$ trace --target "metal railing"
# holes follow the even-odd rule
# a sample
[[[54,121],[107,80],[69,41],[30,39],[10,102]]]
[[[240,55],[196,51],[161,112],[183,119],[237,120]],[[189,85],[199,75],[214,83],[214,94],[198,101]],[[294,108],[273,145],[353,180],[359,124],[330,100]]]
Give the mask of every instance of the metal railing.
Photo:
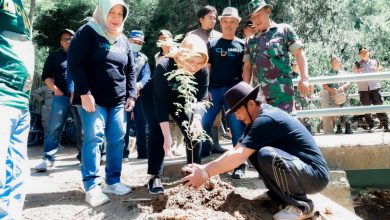
[[[296,117],[300,118],[313,117],[336,116],[349,115],[363,115],[369,113],[375,114],[374,113],[390,112],[390,105],[376,105],[374,106],[359,106],[353,107],[331,108],[319,109],[303,110],[297,111],[296,116]]]
[[[333,108],[317,109],[303,110],[297,111],[296,117],[300,118],[311,117],[335,116],[350,115],[361,115],[369,113],[373,114],[374,113],[390,112],[390,105],[378,105],[374,106],[363,106],[351,107]],[[385,80],[390,80],[390,70],[385,72],[363,73],[364,74],[356,73],[351,73],[343,75],[311,77],[309,80],[310,84],[325,84],[343,82],[356,82],[360,81]],[[359,94],[352,94],[348,97],[357,99],[359,98]],[[294,85],[298,85],[299,79],[293,79]],[[382,93],[383,96],[390,96],[390,92],[385,92],[387,93]],[[320,100],[320,97],[316,97],[311,100]]]
[[[377,80],[390,80],[390,71],[386,71],[387,72],[361,73],[363,74],[357,73],[349,73],[344,75],[328,76],[324,76],[310,77],[309,79],[309,83],[312,84],[327,84],[331,83],[348,82],[366,81]],[[298,85],[299,81],[299,79],[293,79],[293,83],[294,85]]]
[[[360,99],[359,94],[348,94],[348,98],[351,99],[355,99],[359,100]],[[320,101],[321,99],[321,97],[319,96],[315,96],[311,98],[308,98],[308,101]],[[384,97],[388,97],[390,96],[390,92],[381,92],[381,96]]]

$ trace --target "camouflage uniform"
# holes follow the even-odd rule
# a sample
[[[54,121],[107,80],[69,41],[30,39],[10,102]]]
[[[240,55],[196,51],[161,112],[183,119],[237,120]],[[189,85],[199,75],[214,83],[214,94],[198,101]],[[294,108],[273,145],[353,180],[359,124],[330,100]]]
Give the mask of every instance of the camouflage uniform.
[[[345,116],[343,116],[335,117],[335,122],[336,126],[341,126],[341,125],[346,123],[350,123],[351,119],[351,116],[347,115]],[[337,107],[341,107],[346,106],[347,103],[346,103],[339,105],[335,104],[334,99],[335,98],[331,95],[329,95],[330,98],[329,103],[331,108]],[[326,75],[327,76],[345,75],[344,71],[336,71],[332,69],[331,70],[330,69]],[[337,89],[345,84],[345,82],[341,82],[337,83],[331,83],[327,84],[328,86],[328,87]]]
[[[257,79],[259,83],[263,93],[270,104],[279,108],[289,113],[292,113],[294,109],[294,90],[292,81],[293,73],[290,62],[289,52],[293,53],[298,49],[304,46],[291,26],[286,24],[277,24],[272,22],[270,27],[267,31],[256,34],[249,39],[245,49],[244,62],[250,61],[252,68],[252,74],[257,75]]]

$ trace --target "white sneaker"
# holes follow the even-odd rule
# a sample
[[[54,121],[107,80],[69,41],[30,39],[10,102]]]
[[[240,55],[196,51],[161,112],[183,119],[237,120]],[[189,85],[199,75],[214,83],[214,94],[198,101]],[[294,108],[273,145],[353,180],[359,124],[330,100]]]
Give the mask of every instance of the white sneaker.
[[[104,184],[103,191],[104,193],[108,193],[118,195],[123,195],[127,194],[131,192],[131,188],[127,186],[120,182],[115,184],[110,185]]]
[[[55,167],[55,163],[54,161],[46,160],[42,160],[41,163],[34,167],[35,171],[38,172],[45,172],[49,169],[53,169]]]
[[[97,185],[94,187],[86,192],[86,202],[92,206],[92,207],[96,207],[104,204],[110,201],[109,197],[105,194],[102,191],[102,190],[101,186]]]
[[[313,217],[314,215],[314,208],[313,211],[311,213],[307,214],[303,214],[302,210],[299,208],[291,205],[287,205],[284,209],[275,214],[273,217],[274,220],[302,220]]]

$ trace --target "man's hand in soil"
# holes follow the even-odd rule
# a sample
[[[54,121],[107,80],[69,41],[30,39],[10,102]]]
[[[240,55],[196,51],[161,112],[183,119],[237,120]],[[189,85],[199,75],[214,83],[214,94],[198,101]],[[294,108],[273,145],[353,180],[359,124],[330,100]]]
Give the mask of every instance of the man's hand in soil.
[[[185,177],[181,179],[182,184],[188,187],[193,187],[196,189],[197,189],[204,184],[207,180],[207,178],[204,178],[202,174],[202,169],[204,169],[204,167],[203,165],[195,164],[192,166],[187,166],[184,170],[192,174],[190,174]]]

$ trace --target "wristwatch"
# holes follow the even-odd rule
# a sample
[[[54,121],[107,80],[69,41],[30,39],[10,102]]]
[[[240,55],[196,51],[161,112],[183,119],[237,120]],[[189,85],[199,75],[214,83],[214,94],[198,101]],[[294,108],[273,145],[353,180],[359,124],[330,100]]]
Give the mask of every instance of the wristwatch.
[[[206,180],[210,179],[209,178],[209,175],[206,169],[204,167],[202,170],[201,168],[201,173],[203,178]]]

